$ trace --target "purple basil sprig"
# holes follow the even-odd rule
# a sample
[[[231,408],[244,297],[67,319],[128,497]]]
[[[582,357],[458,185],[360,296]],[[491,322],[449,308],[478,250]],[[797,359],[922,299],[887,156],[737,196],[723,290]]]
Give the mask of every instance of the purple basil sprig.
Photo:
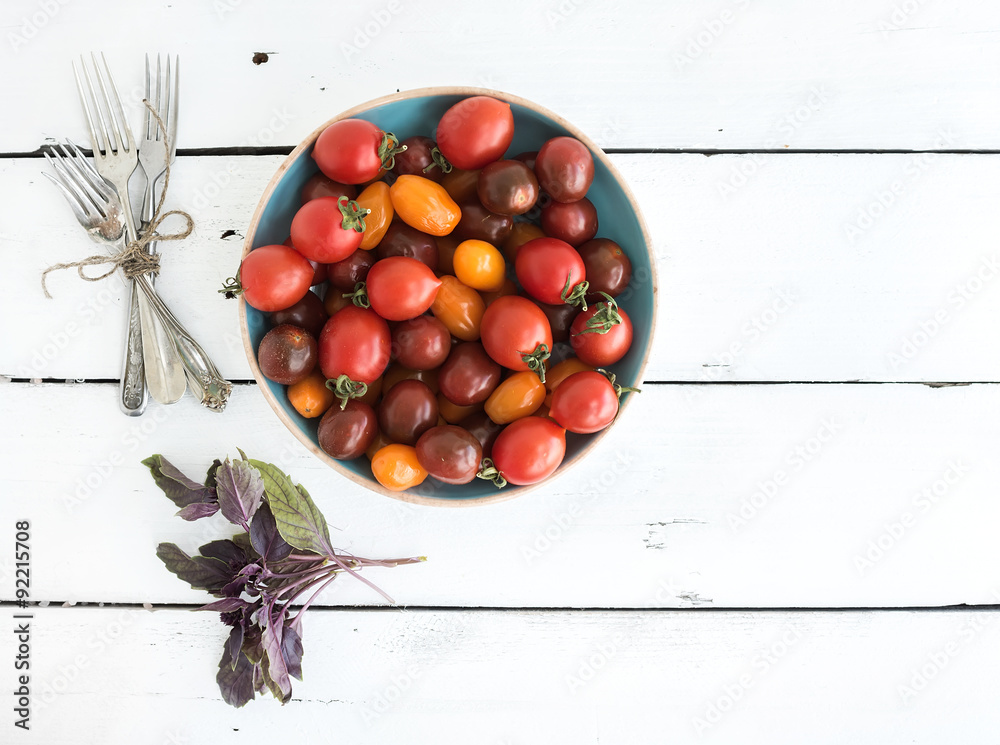
[[[190,556],[173,543],[160,543],[156,553],[170,571],[194,588],[209,592],[219,599],[198,609],[218,612],[223,623],[231,628],[216,677],[225,702],[240,708],[266,689],[284,704],[292,697],[291,678],[302,680],[302,617],[323,590],[341,573],[350,573],[392,602],[391,598],[357,572],[366,566],[395,566],[423,561],[425,557],[373,561],[334,550],[326,521],[306,490],[275,466],[247,458],[241,451],[242,460],[214,461],[203,486],[190,479],[157,453],[142,462],[149,468],[156,483],[180,509],[177,514],[185,520],[195,520],[218,513],[244,530],[229,540],[215,540],[200,547],[198,555]],[[305,593],[310,593],[304,605],[293,605]]]

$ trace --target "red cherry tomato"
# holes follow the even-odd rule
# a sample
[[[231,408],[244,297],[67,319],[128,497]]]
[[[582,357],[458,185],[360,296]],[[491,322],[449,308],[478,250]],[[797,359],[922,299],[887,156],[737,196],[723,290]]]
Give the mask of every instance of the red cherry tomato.
[[[345,196],[352,201],[358,196],[356,186],[339,183],[334,181],[322,173],[316,173],[306,182],[301,191],[300,198],[303,203],[322,197],[336,197]]]
[[[372,123],[358,119],[344,119],[331,124],[320,134],[313,149],[312,156],[323,173],[335,182],[351,185],[366,183],[380,176],[384,170],[392,167],[393,156],[399,151],[398,142],[392,134],[384,132]]]
[[[585,196],[593,180],[594,174],[593,158],[589,150],[581,141],[571,137],[561,136],[545,141],[538,153],[534,167],[541,188],[557,202],[574,202]]]
[[[349,305],[333,315],[324,326],[319,338],[319,366],[327,379],[336,379],[345,374],[354,382],[369,384],[373,382],[383,373],[389,362],[391,337],[389,328],[385,320],[372,310]]]
[[[549,416],[568,431],[581,434],[587,434],[599,431],[612,423],[619,411],[619,399],[613,385],[604,374],[594,371],[582,371],[570,375],[553,390]]]
[[[545,417],[529,416],[513,421],[498,435],[493,445],[491,456],[495,467],[510,484],[527,485],[536,483],[550,476],[560,465],[565,455],[565,431],[559,424]]]
[[[492,359],[506,368],[516,371],[535,370],[544,381],[544,363],[553,349],[552,333],[547,316],[533,301],[521,296],[509,295],[500,297],[488,306],[484,314],[481,326],[481,338],[483,346]]]
[[[239,288],[230,288],[242,292],[243,297],[250,306],[260,311],[271,312],[282,310],[300,301],[308,291],[314,275],[313,267],[305,257],[294,249],[283,245],[269,245],[254,249],[243,259],[239,272]]]
[[[460,101],[447,110],[438,123],[436,138],[439,150],[456,169],[476,170],[502,157],[512,142],[514,131],[514,121],[510,105],[497,99],[485,96],[474,96]]]
[[[570,344],[578,358],[585,363],[594,367],[606,367],[620,360],[629,350],[633,337],[633,325],[628,315],[612,300],[605,300],[580,313],[574,321],[570,330]]]
[[[396,325],[392,332],[392,345],[395,358],[404,367],[416,370],[428,370],[437,368],[445,362],[451,349],[451,336],[446,326],[434,316],[421,315]]]
[[[598,229],[598,218],[596,208],[590,200],[585,197],[570,203],[563,203],[553,200],[541,209],[541,222],[542,228],[546,235],[565,241],[574,247],[578,247],[596,236]]]
[[[364,229],[363,217],[357,204],[344,197],[322,197],[307,202],[300,207],[293,218],[291,226],[291,238],[294,248],[307,258],[320,263],[334,263],[345,259],[360,247]]]
[[[475,436],[461,427],[453,425],[444,425],[431,428],[421,435],[415,446],[418,460],[431,476],[444,483],[455,484],[468,483],[474,479],[479,469],[482,456],[482,446]]]
[[[425,264],[413,258],[402,256],[393,256],[377,261],[367,274],[367,290],[372,309],[382,318],[392,321],[402,321],[414,318],[426,312],[432,305],[442,283]]]
[[[453,347],[438,376],[440,390],[446,399],[459,406],[467,406],[485,402],[500,382],[501,367],[487,355],[482,345],[478,342],[464,342]]]
[[[584,263],[578,252],[569,244],[559,239],[545,237],[529,241],[520,247],[515,258],[515,270],[518,281],[530,296],[542,302],[552,304],[578,304],[582,302],[587,289]]]
[[[328,270],[326,264],[321,263],[310,260],[310,264],[314,267],[314,275],[310,286],[317,286],[328,280]],[[291,238],[291,235],[283,241],[283,245],[294,248]]]

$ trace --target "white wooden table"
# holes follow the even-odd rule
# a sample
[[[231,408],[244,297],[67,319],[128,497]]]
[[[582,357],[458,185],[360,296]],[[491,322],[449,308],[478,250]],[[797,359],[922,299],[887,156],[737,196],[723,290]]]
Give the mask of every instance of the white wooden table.
[[[1000,10],[995,3],[888,0],[831,3],[553,0],[494,3],[371,1],[352,3],[175,0],[144,4],[145,30],[127,23],[140,6],[120,0],[9,0],[3,4],[0,157],[3,343],[0,347],[0,626],[13,628],[15,522],[31,521],[30,732],[14,728],[16,634],[0,633],[0,743],[230,743],[291,733],[308,743],[996,742],[1000,658],[998,505],[1000,249],[997,218],[1000,195]],[[400,89],[446,84],[487,86],[525,96],[577,123],[610,153],[645,209],[659,267],[661,316],[642,396],[593,455],[542,492],[490,507],[460,510],[407,506],[355,487],[309,454],[272,415],[251,377],[239,339],[236,306],[214,291],[236,269],[242,234],[264,186],[285,154],[319,123],[355,104]],[[165,248],[159,290],[237,385],[225,415],[210,414],[190,398],[129,420],[116,409],[123,308],[121,285],[52,277],[53,300],[44,300],[38,278],[45,265],[85,256],[91,247],[41,170],[40,146],[53,136],[87,141],[69,60],[90,49],[105,49],[138,121],[143,51],[181,54],[183,109],[170,203],[195,214],[195,235]],[[424,565],[368,573],[402,606],[392,609],[359,583],[336,582],[305,623],[305,677],[284,709],[268,697],[235,711],[221,701],[214,680],[225,632],[214,615],[189,612],[205,598],[168,573],[153,553],[160,540],[192,549],[230,526],[181,523],[138,461],[157,451],[194,474],[236,448],[281,465],[310,489],[348,550],[371,556],[427,554]]]

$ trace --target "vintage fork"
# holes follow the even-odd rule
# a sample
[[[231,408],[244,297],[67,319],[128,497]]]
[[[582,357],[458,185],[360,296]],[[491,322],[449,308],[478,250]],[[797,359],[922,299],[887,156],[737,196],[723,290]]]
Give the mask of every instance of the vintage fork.
[[[122,247],[127,234],[128,211],[122,204],[117,193],[86,160],[76,146],[67,141],[69,148],[60,145],[62,152],[53,149],[53,156],[45,155],[56,170],[57,179],[46,174],[62,191],[79,222],[95,242]],[[147,275],[138,275],[135,282],[178,350],[183,361],[184,372],[191,384],[192,391],[207,408],[220,412],[224,410],[232,387],[221,375],[205,352],[184,328],[158,296],[150,283]]]
[[[131,282],[127,338],[120,391],[120,408],[129,415],[139,415],[144,410],[147,390],[159,403],[174,403],[182,397],[186,386],[184,370],[179,354],[162,322],[158,321],[146,293],[137,293],[136,282]],[[124,212],[124,221],[128,239],[134,241],[138,237],[128,193],[128,182],[138,163],[135,141],[123,109],[119,95],[105,58],[91,54],[97,88],[83,56],[80,61],[83,75],[74,63],[74,72],[89,128],[97,171],[117,190]]]

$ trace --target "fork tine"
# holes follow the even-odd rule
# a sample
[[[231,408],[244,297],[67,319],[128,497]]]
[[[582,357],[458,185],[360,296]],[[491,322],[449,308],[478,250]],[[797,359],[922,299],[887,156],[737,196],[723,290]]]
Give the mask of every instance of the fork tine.
[[[112,188],[98,173],[74,143],[67,139],[65,145],[60,142],[59,146],[70,163],[75,167],[77,171],[87,182],[91,189],[95,192],[106,202],[114,201],[116,193]],[[102,215],[106,213],[105,209],[98,203]]]
[[[46,171],[41,174],[58,187],[71,208],[77,220],[82,223],[89,218],[83,207],[76,197],[64,183],[61,179],[53,176]]]
[[[127,150],[132,153],[135,149],[135,140],[126,115],[123,108],[122,102],[109,66],[102,51],[101,57],[104,67],[113,95],[113,101],[116,107],[118,120],[123,128],[125,138],[127,139]]]
[[[74,211],[79,210],[86,218],[98,214],[103,218],[105,213],[98,211],[93,201],[89,196],[86,189],[81,186],[66,164],[65,159],[55,150],[53,156],[45,152],[45,157],[52,166],[56,173],[64,194],[72,196],[71,205],[75,205]]]
[[[168,115],[165,119],[169,135],[170,159],[172,160],[176,153],[176,138],[178,118],[179,70],[179,56],[175,55],[174,62],[173,78],[171,80],[170,67],[170,60],[168,55],[167,66],[167,73],[169,96],[169,106]]]
[[[149,100],[151,95],[150,80],[150,69],[149,54],[145,53],[145,99]],[[144,108],[144,139],[150,139],[152,132],[151,128],[153,124],[152,118],[148,108]]]
[[[93,95],[93,90],[82,54],[80,60],[87,81],[87,88],[86,90],[75,60],[72,65],[77,84],[78,90],[88,124],[92,147],[96,158],[104,151],[104,143],[96,126],[91,107],[92,103],[96,109],[96,101]]]
[[[64,177],[69,180],[67,185],[74,189],[91,212],[96,212],[102,218],[107,218],[107,211],[99,198],[93,192],[85,171],[80,165],[78,160],[74,157],[63,147],[63,155],[53,148],[54,157],[53,164],[57,162],[61,168],[57,168]]]
[[[126,143],[121,124],[117,117],[111,94],[109,92],[109,86],[114,90],[113,81],[106,82],[110,76],[110,71],[102,53],[101,58],[104,63],[104,69],[99,65],[96,54],[92,53],[95,72],[103,98],[103,103],[107,111],[111,125],[109,135],[109,147],[111,143],[111,137],[113,133],[116,152],[122,152],[126,150]],[[117,107],[121,111],[120,100]],[[117,91],[115,90],[114,94],[117,99]]]
[[[169,85],[169,55],[167,62],[167,80],[164,80],[161,71],[161,56],[158,52],[157,56],[156,73],[156,99],[153,105],[161,119],[166,120],[166,110],[169,106],[169,89],[164,87]],[[152,137],[157,141],[162,141],[165,135],[160,130],[159,126],[154,123],[155,130]]]

